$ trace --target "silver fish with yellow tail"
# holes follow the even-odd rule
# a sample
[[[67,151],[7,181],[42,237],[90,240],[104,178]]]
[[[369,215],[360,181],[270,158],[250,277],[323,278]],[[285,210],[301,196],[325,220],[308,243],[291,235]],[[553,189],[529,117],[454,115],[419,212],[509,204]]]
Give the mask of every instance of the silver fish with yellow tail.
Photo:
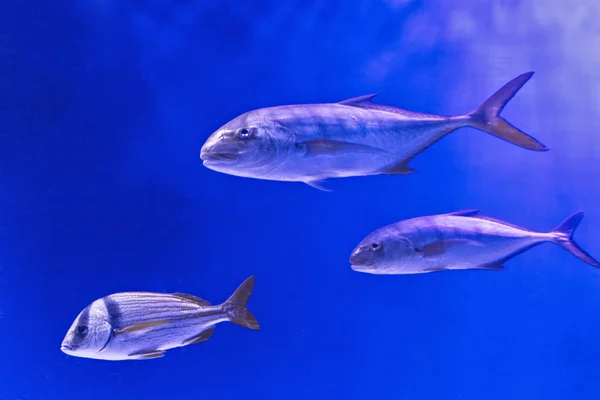
[[[258,331],[259,325],[256,319],[246,307],[254,286],[254,275],[244,281],[228,300],[219,305],[212,305],[207,301],[191,295],[179,293],[169,294],[146,292],[125,292],[110,295],[95,301],[86,307],[77,317],[68,331],[61,345],[61,350],[68,355],[79,357],[106,360],[138,360],[162,357],[168,349],[199,343],[209,339],[218,323],[228,321]]]

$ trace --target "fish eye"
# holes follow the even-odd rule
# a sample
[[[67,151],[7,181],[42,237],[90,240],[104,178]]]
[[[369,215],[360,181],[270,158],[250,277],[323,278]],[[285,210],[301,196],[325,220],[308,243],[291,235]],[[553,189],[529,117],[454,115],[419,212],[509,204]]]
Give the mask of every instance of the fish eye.
[[[250,137],[252,132],[251,131],[250,129],[246,128],[241,128],[238,132],[239,137],[243,139],[246,139]]]
[[[81,336],[85,336],[88,332],[88,327],[84,325],[80,325],[82,326],[78,326],[76,330],[77,335]]]
[[[382,250],[383,246],[383,244],[381,242],[377,241],[378,242],[372,242],[370,246],[371,250],[375,251],[379,251]]]

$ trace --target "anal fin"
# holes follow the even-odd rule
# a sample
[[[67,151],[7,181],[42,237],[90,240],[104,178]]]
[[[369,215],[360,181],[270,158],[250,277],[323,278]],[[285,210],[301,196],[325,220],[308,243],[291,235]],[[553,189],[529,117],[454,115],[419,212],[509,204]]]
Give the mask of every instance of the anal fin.
[[[443,267],[437,267],[433,268],[427,268],[422,271],[426,272],[437,272],[450,270],[449,268]]]
[[[408,165],[412,158],[410,158],[401,161],[395,164],[389,165],[378,171],[380,174],[401,175],[405,175],[415,173],[418,171]]]
[[[130,354],[127,356],[131,359],[136,360],[150,359],[163,357],[165,355],[163,351],[148,351],[144,352],[139,352]]]
[[[499,263],[492,263],[480,266],[470,268],[470,269],[481,270],[500,271],[506,269],[503,264],[498,262]]]
[[[212,335],[214,331],[215,327],[214,326],[212,327],[207,329],[201,332],[201,333],[183,341],[182,345],[188,345],[200,343],[209,339]]]

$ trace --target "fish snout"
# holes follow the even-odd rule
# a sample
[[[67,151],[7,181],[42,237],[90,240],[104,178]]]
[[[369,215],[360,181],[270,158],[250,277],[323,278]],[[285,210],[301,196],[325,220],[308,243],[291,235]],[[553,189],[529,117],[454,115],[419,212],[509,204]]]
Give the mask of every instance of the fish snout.
[[[202,161],[234,161],[237,159],[237,155],[238,154],[207,151],[208,152],[202,152],[200,153],[200,157]]]
[[[207,143],[201,148],[200,155],[200,159],[203,161],[235,161],[239,155],[239,151],[236,150],[231,147],[226,145],[219,142],[213,143]]]
[[[372,258],[372,256],[368,250],[366,251],[362,246],[355,249],[352,253],[350,257],[349,261],[353,270],[362,270],[367,269],[374,266],[375,262]]]
[[[63,342],[61,345],[61,351],[65,353],[73,352],[76,350],[76,346],[68,343],[67,342]]]

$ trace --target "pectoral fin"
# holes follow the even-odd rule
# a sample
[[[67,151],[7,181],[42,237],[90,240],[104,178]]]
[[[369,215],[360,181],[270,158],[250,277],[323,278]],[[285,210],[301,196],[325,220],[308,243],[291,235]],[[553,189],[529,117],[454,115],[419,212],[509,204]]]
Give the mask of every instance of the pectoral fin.
[[[332,192],[333,191],[325,186],[324,185],[325,180],[314,180],[312,181],[305,181],[304,183],[314,188],[319,190],[328,192]]]
[[[200,343],[209,339],[212,335],[214,331],[215,327],[214,326],[212,327],[207,329],[201,332],[201,333],[183,341],[182,345],[188,345]]]
[[[412,174],[418,171],[409,166],[410,159],[406,159],[399,162],[395,164],[389,165],[378,171],[381,174],[397,174],[401,175]]]
[[[439,255],[444,253],[450,249],[459,246],[473,246],[482,247],[485,245],[482,243],[477,241],[466,239],[444,239],[442,240],[436,241],[428,244],[416,250],[421,253],[425,257],[429,257]]]
[[[341,141],[322,139],[316,139],[298,143],[297,146],[305,148],[306,152],[305,156],[326,155],[335,155],[341,152],[352,152],[375,153],[379,154],[388,153],[388,151],[379,148],[361,144]]]
[[[164,355],[164,351],[148,351],[144,352],[139,352],[133,353],[128,355],[129,358],[135,360],[150,359],[163,357]]]
[[[141,333],[149,330],[155,327],[167,324],[171,322],[170,320],[162,320],[158,321],[153,321],[132,325],[119,330],[115,330],[114,333],[115,335],[127,333]]]

